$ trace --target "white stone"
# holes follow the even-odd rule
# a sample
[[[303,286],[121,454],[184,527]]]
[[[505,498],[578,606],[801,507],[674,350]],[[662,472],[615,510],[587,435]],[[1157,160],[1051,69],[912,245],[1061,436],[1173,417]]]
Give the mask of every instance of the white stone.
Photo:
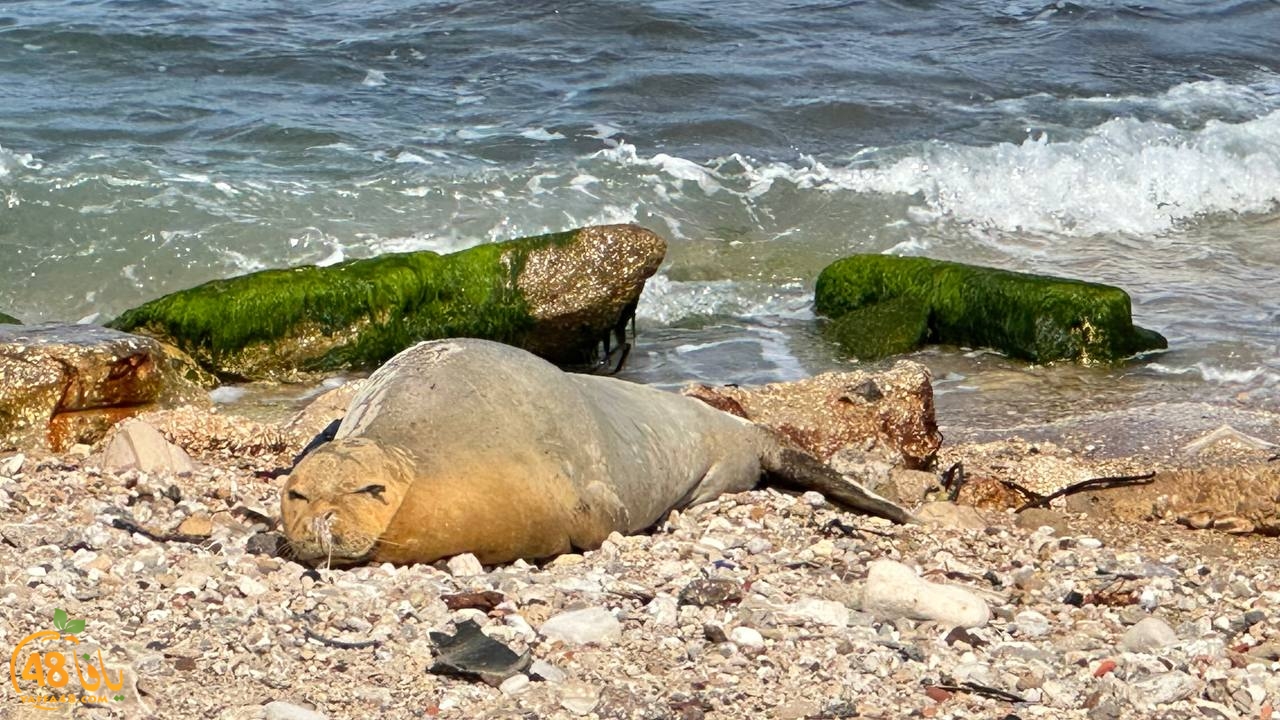
[[[763,648],[765,643],[762,634],[755,629],[743,626],[738,626],[733,629],[729,635],[729,639],[738,646],[745,649],[758,649]]]
[[[0,461],[0,476],[11,478],[15,477],[21,470],[25,461],[25,455],[21,453],[17,453]]]
[[[1132,683],[1129,687],[1130,701],[1140,707],[1145,707],[1170,703],[1185,699],[1199,692],[1203,684],[1199,679],[1184,672],[1174,671],[1154,675]]]
[[[247,597],[256,597],[266,593],[269,589],[266,585],[258,581],[248,577],[241,577],[236,585],[239,591]]]
[[[660,595],[651,600],[646,607],[646,611],[650,615],[652,624],[658,627],[674,627],[678,621],[678,603],[676,599],[670,596]]]
[[[576,715],[585,715],[591,713],[599,703],[599,690],[591,685],[579,681],[567,682],[562,685],[560,705],[567,710]]]
[[[609,645],[621,639],[621,625],[615,616],[605,608],[599,606],[561,613],[550,618],[539,628],[540,633],[550,641],[559,641],[567,645],[579,645],[591,643],[602,645]]]
[[[522,674],[516,674],[503,681],[499,686],[499,690],[506,695],[511,696],[520,694],[527,690],[531,682],[529,676]]]
[[[881,619],[908,618],[918,620],[932,620],[947,625],[970,628],[983,626],[990,620],[991,614],[986,602],[973,593],[961,587],[930,582],[918,577],[910,567],[890,560],[878,560],[870,564],[863,600],[863,610]]]
[[[1147,617],[1138,622],[1126,631],[1121,641],[1121,647],[1127,651],[1137,653],[1147,653],[1176,644],[1179,640],[1177,632],[1161,619],[1153,617]]]
[[[1023,637],[1032,638],[1037,638],[1048,634],[1051,628],[1051,624],[1047,617],[1041,613],[1033,610],[1025,610],[1015,614],[1014,621],[1018,634]]]
[[[477,558],[472,553],[465,553],[449,559],[446,564],[451,575],[455,577],[470,577],[484,574],[484,568]]]
[[[533,661],[529,668],[528,673],[529,676],[539,678],[548,683],[560,683],[567,679],[566,673],[553,665],[541,659],[538,659]]]
[[[263,714],[264,720],[328,720],[324,714],[282,701],[274,701],[263,706]]]
[[[157,429],[143,421],[132,419],[119,424],[116,431],[106,445],[101,461],[103,470],[116,473],[133,470],[151,473],[163,473],[188,474],[195,471],[196,465],[183,449],[167,441]]]
[[[814,624],[840,628],[847,627],[849,616],[849,609],[839,602],[812,598],[803,598],[775,609],[775,617],[780,623],[792,625]]]

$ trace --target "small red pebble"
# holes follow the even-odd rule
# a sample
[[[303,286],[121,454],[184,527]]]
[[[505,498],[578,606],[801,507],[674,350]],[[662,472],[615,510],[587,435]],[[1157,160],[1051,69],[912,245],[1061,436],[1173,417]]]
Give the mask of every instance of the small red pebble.
[[[437,705],[430,705],[425,710],[426,715],[434,717],[439,715],[440,709]]]
[[[931,699],[938,703],[944,702],[952,697],[953,693],[951,692],[936,686],[927,686],[924,693]]]
[[[1260,712],[1260,720],[1271,720],[1273,713],[1273,705],[1269,703],[1262,705]]]
[[[1101,677],[1113,671],[1117,667],[1117,663],[1114,660],[1108,659],[1101,662],[1097,668],[1093,673],[1094,677]]]

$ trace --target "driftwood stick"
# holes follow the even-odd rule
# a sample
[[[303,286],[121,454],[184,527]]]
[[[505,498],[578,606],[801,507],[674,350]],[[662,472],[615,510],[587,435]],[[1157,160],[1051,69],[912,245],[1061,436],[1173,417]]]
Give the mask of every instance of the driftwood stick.
[[[1064,497],[1088,490],[1097,489],[1109,489],[1128,486],[1149,484],[1154,481],[1155,471],[1140,475],[1093,478],[1070,485],[1050,494],[1028,502],[1014,511],[1021,512],[1028,509],[1047,506],[1051,501],[1060,497]]]

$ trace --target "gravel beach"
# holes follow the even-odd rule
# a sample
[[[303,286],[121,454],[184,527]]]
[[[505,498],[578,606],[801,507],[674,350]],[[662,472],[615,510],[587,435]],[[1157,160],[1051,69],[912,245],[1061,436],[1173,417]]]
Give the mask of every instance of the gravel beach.
[[[245,455],[267,426],[193,412],[184,420],[239,439],[231,444],[185,438],[198,467],[190,474],[103,471],[100,452],[82,446],[57,457],[0,457],[0,646],[11,650],[25,635],[52,627],[56,609],[85,622],[75,651],[102,657],[109,678],[122,677],[121,700],[65,704],[52,711],[24,707],[6,687],[3,717],[292,719],[385,717],[498,718],[1269,718],[1280,691],[1280,540],[1187,529],[1171,524],[1127,523],[1054,509],[1023,513],[945,504],[930,507],[925,525],[901,526],[839,512],[820,497],[759,489],[672,514],[652,534],[610,538],[601,549],[548,562],[484,568],[467,555],[435,566],[308,569],[281,556],[274,531],[281,480],[292,450]],[[996,474],[1042,488],[1147,465],[1151,459],[1092,459],[1084,448],[1016,441],[943,446],[940,467],[961,460],[975,477]],[[523,670],[480,678],[444,673],[437,645],[470,621],[513,652]],[[1266,460],[1266,453],[1227,441],[1217,461]]]

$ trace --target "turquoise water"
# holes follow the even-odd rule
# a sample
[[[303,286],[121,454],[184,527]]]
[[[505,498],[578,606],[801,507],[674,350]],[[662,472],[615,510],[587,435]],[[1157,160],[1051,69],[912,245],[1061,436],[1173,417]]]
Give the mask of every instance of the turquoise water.
[[[670,257],[641,302],[638,345],[627,376],[669,386],[689,379],[753,383],[795,377],[844,365],[816,331],[810,303],[813,278],[826,263],[850,251],[918,254],[1118,284],[1132,292],[1137,322],[1168,335],[1172,349],[1120,369],[1032,368],[959,348],[922,353],[937,375],[942,410],[953,422],[998,413],[1049,417],[1083,407],[1126,407],[1180,399],[1205,399],[1265,409],[1280,405],[1280,10],[1274,2],[836,2],[468,3],[78,2],[40,0],[0,4],[0,309],[26,320],[103,320],[159,294],[250,270],[424,248],[446,251],[498,239],[600,222],[637,221],[670,238]]]

